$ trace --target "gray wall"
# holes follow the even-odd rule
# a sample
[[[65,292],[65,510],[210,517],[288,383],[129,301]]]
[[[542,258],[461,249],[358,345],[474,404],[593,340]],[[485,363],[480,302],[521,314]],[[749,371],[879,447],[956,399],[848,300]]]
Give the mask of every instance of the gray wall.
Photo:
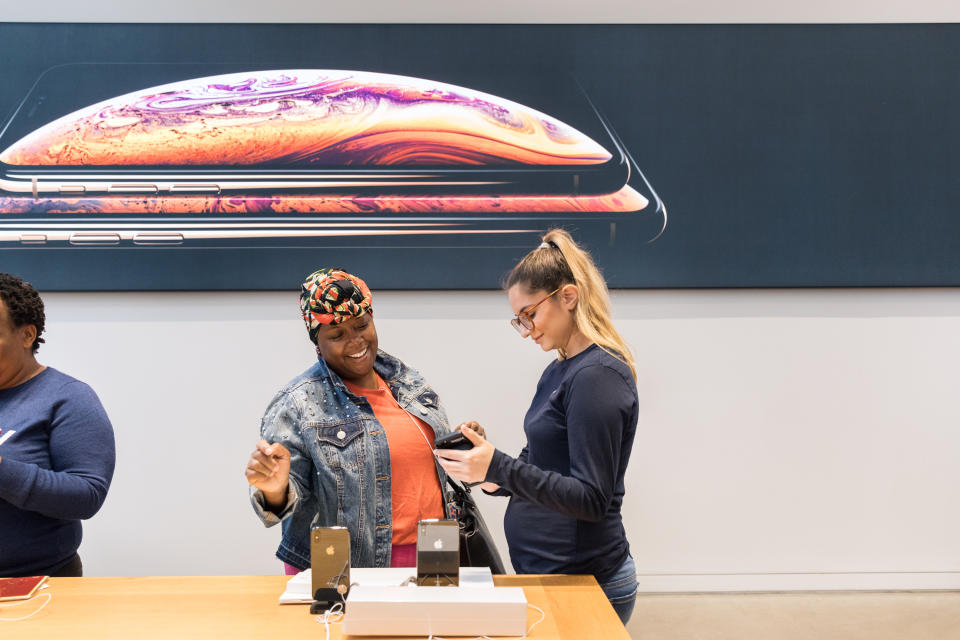
[[[117,3],[104,0],[88,0],[81,3],[59,0],[31,4],[18,0],[0,0],[0,15],[6,21],[96,22],[359,22],[569,23],[745,23],[782,22],[805,23],[836,22],[950,22],[960,20],[960,6],[951,0],[884,1],[868,0],[808,0],[804,2],[771,2],[763,0],[676,0],[672,2],[627,2],[623,0],[597,0],[575,3],[559,3],[552,0],[491,0],[483,3],[447,2],[440,0],[408,0],[404,2],[377,0],[349,3],[329,1],[275,0],[266,4],[255,0],[213,1],[170,0],[163,3]]]
[[[624,517],[644,589],[650,590],[960,587],[960,514],[948,506],[960,503],[960,407],[955,399],[955,363],[960,361],[960,298],[956,289],[880,290],[615,291],[614,315],[639,361],[640,426],[629,471]],[[312,363],[313,353],[299,318],[296,293],[114,294],[47,294],[49,335],[40,360],[90,382],[101,396],[116,427],[119,461],[113,488],[101,513],[87,524],[82,552],[90,575],[272,573],[280,567],[272,556],[280,531],[261,529],[247,503],[243,465],[257,438],[260,415],[277,388]],[[421,370],[440,392],[452,420],[479,419],[497,446],[515,454],[523,444],[522,418],[548,356],[513,332],[505,295],[494,292],[375,292],[380,344]],[[482,505],[502,542],[503,500],[484,497]]]

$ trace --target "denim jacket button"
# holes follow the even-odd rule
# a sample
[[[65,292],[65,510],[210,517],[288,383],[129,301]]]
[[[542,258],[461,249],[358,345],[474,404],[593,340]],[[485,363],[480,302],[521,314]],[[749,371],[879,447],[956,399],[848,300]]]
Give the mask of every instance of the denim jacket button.
[[[336,434],[338,439],[343,440],[346,436],[346,435],[345,431],[341,430]]]

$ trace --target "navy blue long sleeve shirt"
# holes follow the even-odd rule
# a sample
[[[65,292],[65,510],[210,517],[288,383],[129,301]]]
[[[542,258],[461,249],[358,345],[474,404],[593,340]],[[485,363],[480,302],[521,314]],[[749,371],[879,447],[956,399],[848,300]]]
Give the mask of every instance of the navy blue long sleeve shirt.
[[[82,535],[80,520],[92,517],[104,502],[115,468],[115,446],[112,426],[97,396],[89,386],[50,367],[17,387],[0,390],[0,576],[49,575],[67,563],[78,549]]]
[[[593,574],[601,584],[611,578],[627,558],[630,551],[620,513],[624,492],[624,477],[638,422],[637,388],[627,365],[594,344],[572,358],[553,362],[545,369],[524,422],[527,443],[517,460],[497,449],[484,480],[501,485],[498,494],[511,496],[504,522],[511,560],[517,573]]]

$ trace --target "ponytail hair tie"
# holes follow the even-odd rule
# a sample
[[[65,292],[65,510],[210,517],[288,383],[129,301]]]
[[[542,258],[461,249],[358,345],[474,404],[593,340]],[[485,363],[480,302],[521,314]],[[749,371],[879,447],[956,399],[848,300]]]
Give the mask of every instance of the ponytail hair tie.
[[[551,248],[555,249],[559,249],[558,245],[552,241],[543,241],[538,247],[538,249]]]

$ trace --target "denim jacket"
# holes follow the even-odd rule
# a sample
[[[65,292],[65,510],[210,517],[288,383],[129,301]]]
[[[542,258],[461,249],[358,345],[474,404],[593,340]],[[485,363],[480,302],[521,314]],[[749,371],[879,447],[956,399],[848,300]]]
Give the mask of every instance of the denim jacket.
[[[283,444],[291,453],[287,504],[279,515],[267,510],[263,493],[251,487],[251,501],[258,516],[268,528],[282,521],[282,538],[276,556],[301,570],[310,566],[309,532],[312,526],[344,526],[349,529],[351,541],[351,565],[357,567],[390,567],[392,545],[392,506],[390,457],[386,435],[367,400],[350,392],[338,375],[320,358],[317,363],[289,383],[273,398],[262,419],[260,432],[263,439]],[[448,420],[437,395],[420,373],[382,351],[378,351],[374,367],[402,408],[430,425],[438,437],[450,431]],[[443,470],[437,465],[441,488],[446,486]],[[444,511],[450,510],[444,498]]]

